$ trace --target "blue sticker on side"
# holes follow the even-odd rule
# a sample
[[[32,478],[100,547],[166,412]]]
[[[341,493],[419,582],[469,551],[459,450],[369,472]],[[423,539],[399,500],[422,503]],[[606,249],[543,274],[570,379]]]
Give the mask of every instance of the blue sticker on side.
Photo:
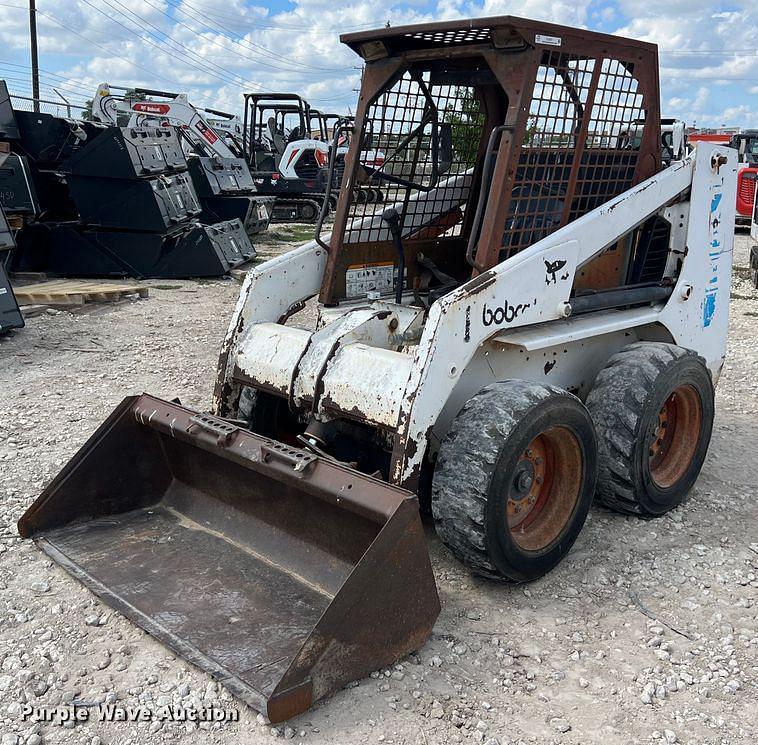
[[[703,326],[704,328],[709,326],[715,313],[716,305],[716,295],[715,292],[712,294],[707,294],[705,298],[703,310]]]
[[[716,299],[718,292],[719,261],[721,253],[720,226],[721,222],[721,213],[719,208],[723,195],[721,191],[712,196],[710,207],[709,224],[710,249],[709,254],[711,269],[711,275],[705,293],[703,305],[703,328],[707,328],[711,323],[716,311]],[[713,185],[713,189],[721,189],[722,184]]]

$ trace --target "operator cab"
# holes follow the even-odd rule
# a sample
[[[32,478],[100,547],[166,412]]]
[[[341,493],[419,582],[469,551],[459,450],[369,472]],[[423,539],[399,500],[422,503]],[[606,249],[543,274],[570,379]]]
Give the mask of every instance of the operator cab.
[[[326,306],[384,297],[427,308],[441,295],[509,258],[661,169],[660,122],[657,101],[656,48],[652,45],[509,17],[501,17],[363,32],[342,37],[367,63],[332,233],[328,241],[329,257],[319,300]],[[639,233],[577,273],[575,291],[622,286],[644,275],[661,278],[664,265],[645,266],[650,242]],[[385,205],[372,204],[358,197],[368,188],[382,188]],[[661,229],[646,225],[648,239],[662,240]]]
[[[746,164],[753,167],[758,166],[758,130],[748,130],[733,135],[729,142],[729,146],[737,150],[739,154],[739,162]]]

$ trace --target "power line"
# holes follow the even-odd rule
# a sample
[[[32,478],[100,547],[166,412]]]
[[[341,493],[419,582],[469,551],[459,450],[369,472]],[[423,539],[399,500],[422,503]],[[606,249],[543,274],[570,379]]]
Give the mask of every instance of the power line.
[[[42,82],[40,82],[40,87],[45,89],[54,91],[58,90],[67,95],[71,100],[75,99],[85,103],[87,99],[80,93],[75,94],[59,85],[51,85],[53,84]],[[29,82],[26,78],[22,78],[1,74],[0,78],[15,85],[23,84],[29,86]]]
[[[320,75],[326,72],[343,72],[346,68],[319,68],[292,60],[294,64],[301,65],[302,69],[298,70],[278,66],[266,61],[245,55],[238,55],[245,59],[274,70],[296,74],[303,74]],[[256,44],[244,44],[236,38],[229,37],[222,33],[220,34],[230,42],[244,49],[250,48],[254,50],[259,49],[268,53],[269,57],[279,60],[280,57],[267,48]],[[146,4],[162,13],[176,24],[186,28],[196,35],[202,35],[199,31],[178,19],[148,0],[143,0]],[[202,36],[203,39],[229,52],[225,45],[215,40]],[[170,6],[188,15],[187,11],[177,6]],[[210,28],[209,29],[220,33],[222,29]]]
[[[135,18],[137,24],[145,24],[152,28],[169,42],[175,45],[186,51],[176,52],[184,57],[191,55],[190,60],[195,60],[192,64],[195,68],[203,72],[208,72],[204,68],[205,65],[211,65],[226,75],[231,76],[231,78],[227,78],[219,76],[220,79],[230,83],[237,84],[239,80],[246,85],[251,84],[255,86],[260,85],[252,81],[247,81],[239,74],[205,58],[186,45],[174,39],[168,34],[151,22],[134,11],[125,6],[118,0],[113,0],[121,9],[121,15],[127,18],[125,11]],[[107,6],[118,12],[120,11],[112,6],[110,0],[102,0]],[[156,38],[155,34],[147,32],[151,37]],[[89,4],[89,0],[83,0]]]
[[[755,49],[712,49],[700,50],[684,49],[668,50],[659,48],[659,52],[666,54],[699,55],[725,55],[738,54],[748,56],[758,56],[758,51]]]
[[[742,81],[755,82],[755,77],[738,77],[722,75],[702,75],[696,76],[690,75],[684,76],[668,75],[669,78],[680,80],[686,77],[689,81],[694,82],[699,80],[736,81]],[[661,76],[661,80],[665,80],[667,76]]]
[[[273,24],[256,21],[248,25],[252,30],[261,29],[265,29],[291,31],[307,31],[310,33],[333,36],[334,32],[330,30],[320,30],[311,26],[297,26],[282,24]],[[198,13],[207,14],[206,17],[211,16],[234,24],[239,25],[240,19],[222,14],[217,11],[204,10],[199,8],[186,0],[183,0],[182,5],[195,9]],[[343,33],[358,31],[375,28],[377,24],[373,23],[361,24],[351,28],[342,30]]]
[[[41,15],[58,26],[73,34],[87,43],[105,51],[109,56],[113,56],[113,50],[85,36],[76,30],[61,21],[56,17],[37,8],[37,13]],[[182,87],[182,84],[141,65],[133,60],[128,60],[131,65],[147,73],[151,78],[155,78],[167,82],[172,86],[178,87]],[[137,35],[140,40],[157,48],[165,54],[166,50],[161,48],[154,44],[149,40]],[[27,10],[22,6],[11,5],[4,3],[0,3],[0,7],[7,7],[22,10]],[[188,66],[207,74],[207,70],[188,64],[182,58],[176,61],[184,62]],[[239,86],[239,82],[227,80],[219,76],[212,76],[216,79]],[[134,31],[123,24],[114,21],[121,26],[131,34],[135,35]],[[91,6],[106,17],[110,19],[110,16],[94,6]],[[86,4],[92,5],[85,0]],[[170,53],[169,56],[174,57]]]
[[[113,56],[114,52],[103,45],[88,38],[69,26],[60,21],[55,17],[38,9],[37,13],[50,20],[57,25],[73,34],[88,43],[105,51],[109,56]],[[147,68],[132,60],[128,60],[131,64],[147,73],[151,76],[170,83],[172,85],[180,85],[179,83],[155,72],[155,71]],[[9,6],[12,7],[20,7],[18,6]]]
[[[203,74],[230,84],[239,85],[239,81],[245,82],[241,77],[230,71],[227,71],[214,63],[210,62],[183,45],[179,42],[175,42],[164,32],[160,31],[166,38],[166,39],[195,54],[200,63],[218,68],[223,71],[228,73],[234,77],[230,78],[201,66],[198,62],[185,53],[162,46],[151,39],[157,39],[160,43],[161,40],[153,34],[146,32],[150,38],[147,38],[110,15],[100,8],[96,6],[88,0],[80,0],[131,34],[135,36],[145,43],[156,49],[160,52],[196,71],[202,72]],[[119,11],[115,8],[106,0],[104,0],[108,6],[113,10]],[[141,19],[142,22],[152,25],[144,19]],[[125,14],[121,13],[122,16],[126,18]]]
[[[223,31],[236,37],[239,40],[229,39],[239,46],[249,48],[262,54],[271,59],[279,61],[282,58],[272,50],[257,43],[244,40],[242,36],[232,29],[221,24],[216,25],[212,22],[209,23],[210,19],[202,13],[198,11],[194,11],[190,12],[186,7],[187,3],[179,5],[172,3],[171,0],[166,0],[169,6],[187,16],[192,20],[199,23],[212,30],[218,31],[224,35]],[[328,72],[343,72],[348,67],[342,68],[320,68],[293,60],[293,63],[305,69],[314,71],[319,73]],[[181,23],[167,13],[166,15],[176,22]],[[195,33],[199,33],[195,30],[190,28]]]
[[[70,79],[50,73],[40,68],[42,78],[46,80],[57,88],[73,95],[79,95],[86,99],[92,98],[92,91],[81,82],[80,86],[76,86],[74,81],[69,84]],[[10,66],[29,70],[30,66],[0,61],[0,67],[6,68]],[[11,69],[7,71],[12,75],[20,75],[22,71]],[[9,79],[8,75],[4,76]]]

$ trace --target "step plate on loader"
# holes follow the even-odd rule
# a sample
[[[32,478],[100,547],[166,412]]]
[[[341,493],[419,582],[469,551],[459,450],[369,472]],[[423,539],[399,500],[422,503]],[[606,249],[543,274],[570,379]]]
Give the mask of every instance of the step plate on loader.
[[[318,698],[424,645],[440,609],[415,496],[318,456],[260,437],[217,419],[145,395],[125,399],[19,521],[19,531],[104,600],[191,662],[218,678],[230,691],[277,723],[305,710]]]

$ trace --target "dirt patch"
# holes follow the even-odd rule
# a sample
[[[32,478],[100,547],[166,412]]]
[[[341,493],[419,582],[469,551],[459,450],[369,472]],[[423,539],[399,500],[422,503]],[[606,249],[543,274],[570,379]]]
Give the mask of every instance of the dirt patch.
[[[729,351],[717,396],[717,415],[712,445],[702,474],[686,505],[658,521],[622,517],[596,506],[568,559],[548,576],[527,586],[508,586],[476,579],[426,530],[443,609],[430,642],[418,653],[343,690],[283,727],[272,728],[218,685],[106,607],[16,533],[15,521],[124,395],[146,391],[203,410],[209,409],[218,351],[240,288],[236,281],[150,283],[150,299],[41,315],[28,321],[27,328],[0,341],[0,491],[4,507],[0,526],[0,744],[58,743],[264,743],[278,737],[315,745],[365,743],[428,745],[448,743],[602,745],[673,742],[698,744],[755,743],[758,739],[758,499],[758,394],[754,378],[758,359],[758,295],[742,270],[734,274]],[[77,700],[95,713],[98,703],[122,707],[216,706],[239,713],[239,722],[213,723],[155,721],[103,723],[93,714],[87,723],[37,724],[22,720],[24,704],[51,706]],[[262,259],[277,254],[292,244],[284,239],[257,246]],[[749,238],[737,236],[737,264],[746,268]]]

